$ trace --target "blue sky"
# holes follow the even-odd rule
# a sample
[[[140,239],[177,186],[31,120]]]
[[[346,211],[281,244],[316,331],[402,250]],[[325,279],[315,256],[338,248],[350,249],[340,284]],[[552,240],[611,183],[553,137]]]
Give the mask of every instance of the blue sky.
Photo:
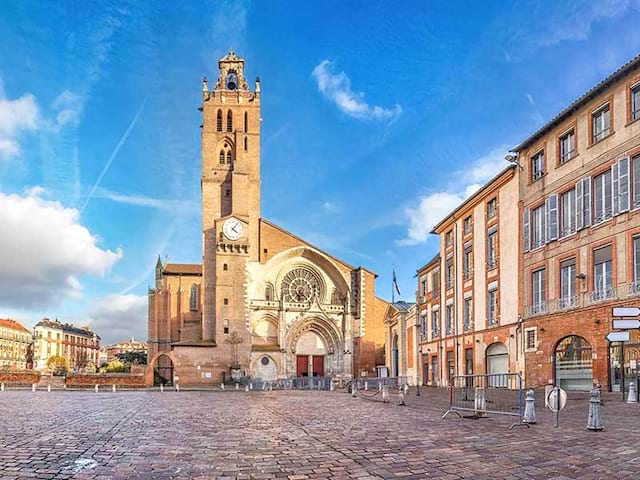
[[[200,82],[203,76],[216,77],[217,61],[232,46],[247,62],[247,77],[262,79],[262,215],[353,264],[365,266],[380,274],[376,293],[388,299],[392,268],[396,269],[403,297],[410,300],[415,290],[414,272],[436,252],[437,241],[428,235],[431,226],[502,166],[504,154],[558,111],[640,51],[640,0],[588,2],[313,2],[300,7],[300,2],[168,2],[145,5],[140,2],[4,2],[0,3],[0,197],[0,317],[12,317],[31,325],[44,315],[93,326],[107,343],[132,335],[146,339],[146,287],[153,282],[152,268],[159,253],[176,262],[200,262]]]

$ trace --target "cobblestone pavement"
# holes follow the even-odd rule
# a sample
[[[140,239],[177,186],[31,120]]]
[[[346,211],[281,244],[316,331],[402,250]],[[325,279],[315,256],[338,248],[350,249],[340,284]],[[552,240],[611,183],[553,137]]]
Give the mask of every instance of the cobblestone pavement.
[[[446,409],[446,392],[435,389],[423,389],[420,398],[412,391],[407,397],[408,407],[398,406],[394,394],[391,404],[380,404],[378,395],[372,399],[354,398],[343,392],[150,392],[51,392],[9,391],[0,393],[0,479],[33,478],[60,479],[185,479],[196,478],[255,479],[287,478],[293,480],[313,479],[434,478],[504,479],[508,478],[557,479],[637,478],[640,467],[640,406],[621,403],[618,396],[608,396],[604,410],[605,432],[590,432],[585,429],[588,407],[587,395],[570,396],[569,405],[560,418],[560,429],[551,428],[551,414],[538,405],[538,425],[508,430],[509,418],[465,419],[439,418]]]

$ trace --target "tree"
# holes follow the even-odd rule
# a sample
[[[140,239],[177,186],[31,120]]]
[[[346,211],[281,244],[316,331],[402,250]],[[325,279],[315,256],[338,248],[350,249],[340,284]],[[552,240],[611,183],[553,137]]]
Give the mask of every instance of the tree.
[[[105,371],[108,373],[120,373],[127,372],[128,370],[128,366],[118,360],[114,360],[114,361],[108,363],[106,367],[105,366]]]
[[[116,357],[123,363],[130,365],[146,365],[147,361],[147,356],[146,352],[142,351],[132,351],[130,352],[124,352],[116,354]]]
[[[66,373],[67,369],[67,362],[65,358],[61,356],[56,355],[49,358],[47,362],[47,367],[51,370],[54,375],[62,375]]]

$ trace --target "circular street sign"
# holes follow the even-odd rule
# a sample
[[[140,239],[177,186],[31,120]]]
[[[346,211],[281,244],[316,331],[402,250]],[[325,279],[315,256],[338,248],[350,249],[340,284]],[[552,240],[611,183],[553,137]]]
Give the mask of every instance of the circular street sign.
[[[556,412],[562,410],[566,407],[567,399],[567,393],[562,389],[558,387],[551,390],[550,391],[547,396],[546,401],[547,406],[552,412]],[[559,396],[559,405],[558,404],[558,394]],[[557,407],[559,406],[559,409]]]

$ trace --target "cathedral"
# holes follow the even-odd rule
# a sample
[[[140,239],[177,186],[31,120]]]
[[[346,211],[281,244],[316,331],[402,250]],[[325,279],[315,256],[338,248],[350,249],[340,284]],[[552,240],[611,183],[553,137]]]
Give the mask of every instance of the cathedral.
[[[202,83],[202,175],[201,179],[202,247],[202,264],[157,263],[154,288],[149,289],[148,328],[149,367],[146,382],[156,384],[206,385],[248,376],[265,380],[312,376],[328,376],[337,380],[363,376],[375,376],[377,367],[384,365],[384,317],[388,304],[375,296],[375,273],[362,267],[350,265],[261,217],[261,86],[258,78],[252,91],[245,77],[245,61],[232,51],[219,60],[219,74],[211,90],[206,76]]]

